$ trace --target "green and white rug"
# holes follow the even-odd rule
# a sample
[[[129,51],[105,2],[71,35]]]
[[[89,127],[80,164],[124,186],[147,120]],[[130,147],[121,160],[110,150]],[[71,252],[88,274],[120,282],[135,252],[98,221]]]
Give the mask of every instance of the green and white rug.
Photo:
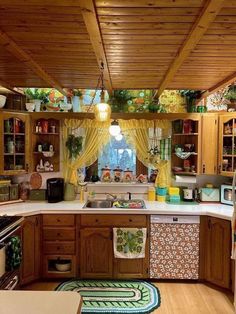
[[[111,280],[69,280],[59,285],[56,289],[58,291],[78,291],[83,298],[82,313],[87,314],[114,313],[125,313],[136,314],[141,313],[145,314],[152,313],[152,311],[160,306],[161,299],[159,290],[153,285],[145,281],[141,281],[131,280],[127,281]]]

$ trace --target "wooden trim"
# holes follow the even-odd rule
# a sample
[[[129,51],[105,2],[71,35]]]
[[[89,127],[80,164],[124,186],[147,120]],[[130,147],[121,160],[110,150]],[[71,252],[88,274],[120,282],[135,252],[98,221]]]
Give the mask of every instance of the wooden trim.
[[[202,98],[204,98],[210,95],[218,90],[223,88],[235,82],[236,80],[236,72],[234,72],[234,73],[220,81],[216,84],[210,88],[204,93],[202,94]]]
[[[107,90],[109,94],[112,94],[112,84],[110,75],[106,56],[104,47],[101,33],[98,20],[94,3],[92,0],[79,0],[79,1],[81,8],[84,21],[89,35],[92,46],[96,56],[99,67],[100,67],[102,61],[104,65],[104,83]]]
[[[13,55],[20,61],[30,68],[33,72],[48,84],[53,87],[57,89],[59,91],[64,95],[66,95],[66,93],[58,81],[47,73],[30,55],[26,52],[13,40],[4,32],[0,29],[0,44],[9,52]]]
[[[23,93],[21,93],[21,92],[17,90],[7,82],[1,79],[0,80],[0,85],[10,91],[14,93],[15,94],[23,95]]]
[[[159,97],[169,84],[180,67],[196,46],[210,25],[214,20],[222,7],[225,0],[208,0],[200,15],[198,17],[192,29],[179,51],[176,57],[170,66],[165,76],[158,89],[154,95],[154,99],[155,98]]]

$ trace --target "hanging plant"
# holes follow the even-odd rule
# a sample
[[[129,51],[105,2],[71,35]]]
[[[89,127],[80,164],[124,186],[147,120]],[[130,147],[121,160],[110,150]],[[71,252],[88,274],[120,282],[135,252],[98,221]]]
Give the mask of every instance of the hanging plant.
[[[83,137],[81,136],[76,136],[72,134],[70,134],[66,142],[66,146],[69,151],[69,158],[76,158],[80,153],[82,149],[83,139]]]
[[[112,97],[109,102],[110,106],[111,104],[112,112],[123,112],[125,111],[125,107],[127,104],[127,102],[133,99],[133,97],[130,92],[131,91],[125,90],[115,90]]]

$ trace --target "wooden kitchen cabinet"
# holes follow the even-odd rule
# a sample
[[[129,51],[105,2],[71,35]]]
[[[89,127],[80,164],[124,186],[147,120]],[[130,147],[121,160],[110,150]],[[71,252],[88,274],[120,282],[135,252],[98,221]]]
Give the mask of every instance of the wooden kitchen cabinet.
[[[201,228],[200,235],[201,233],[200,248],[200,264],[201,273],[200,277],[205,280],[218,286],[229,289],[231,288],[231,260],[230,256],[231,252],[231,225],[230,221],[218,218],[212,217],[203,216],[201,219]]]
[[[29,140],[30,128],[29,115],[24,113],[2,112],[0,119],[0,175],[15,175],[25,173],[27,173],[29,168],[29,150],[30,145]]]
[[[82,278],[112,278],[112,253],[113,255],[112,246],[112,237],[110,228],[85,228],[80,231],[81,241],[81,263],[80,274]]]
[[[201,166],[201,115],[197,114],[193,114],[183,115],[180,114],[178,119],[172,121],[172,159],[171,157],[172,170],[174,174],[195,175],[201,173],[200,164]]]
[[[21,278],[21,285],[26,284],[38,279],[40,276],[40,260],[41,244],[40,237],[41,231],[40,215],[36,215],[34,216],[30,216],[25,218],[23,226],[22,237],[22,255]]]
[[[116,215],[106,214],[104,215],[81,215],[81,228],[80,233],[81,237],[80,242],[81,250],[80,254],[81,270],[81,278],[118,278],[122,279],[135,278],[147,278],[149,273],[149,241],[147,240],[145,259],[127,259],[115,258],[113,252],[113,227],[144,227],[148,228],[149,222],[147,215]]]
[[[213,174],[217,174],[217,164],[218,142],[218,115],[216,114],[210,114],[204,113],[202,116],[201,140],[202,147],[201,148],[201,168],[200,173],[203,174],[207,174],[211,175]]]
[[[66,278],[75,277],[78,273],[79,268],[79,264],[77,259],[78,247],[76,244],[78,241],[78,234],[77,229],[79,226],[79,219],[76,215],[70,214],[46,214],[42,216],[42,223],[43,227],[42,232],[42,248],[43,252],[42,261],[42,274],[44,278]],[[57,269],[56,264],[60,260],[67,261],[70,265],[69,270],[64,272]]]
[[[219,149],[218,164],[219,174],[226,176],[233,176],[233,173],[236,169],[236,116],[235,112],[230,114],[226,114],[220,115],[219,120]]]

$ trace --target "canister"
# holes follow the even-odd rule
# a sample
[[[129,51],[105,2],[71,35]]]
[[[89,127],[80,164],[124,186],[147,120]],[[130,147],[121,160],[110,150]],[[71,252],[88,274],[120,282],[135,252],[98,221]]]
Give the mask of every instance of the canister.
[[[165,202],[166,200],[166,196],[157,195],[157,201],[160,202]]]
[[[148,201],[155,201],[156,199],[155,187],[149,187],[148,192]]]
[[[164,196],[167,194],[167,188],[165,187],[159,187],[156,189],[157,195]]]

